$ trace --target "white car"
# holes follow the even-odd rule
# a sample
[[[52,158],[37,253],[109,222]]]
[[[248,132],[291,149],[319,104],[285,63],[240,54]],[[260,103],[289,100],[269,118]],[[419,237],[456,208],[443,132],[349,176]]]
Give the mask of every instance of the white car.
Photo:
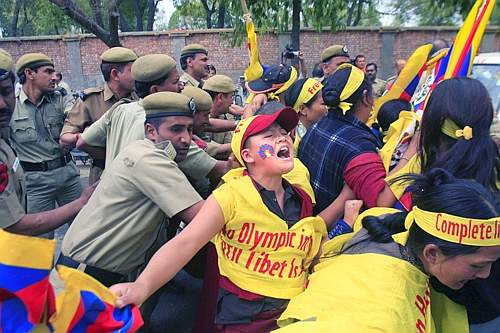
[[[485,85],[491,97],[494,109],[496,113],[491,132],[498,139],[500,136],[500,52],[494,52],[492,53],[482,53],[476,56],[473,63],[473,67],[471,77],[478,79]]]

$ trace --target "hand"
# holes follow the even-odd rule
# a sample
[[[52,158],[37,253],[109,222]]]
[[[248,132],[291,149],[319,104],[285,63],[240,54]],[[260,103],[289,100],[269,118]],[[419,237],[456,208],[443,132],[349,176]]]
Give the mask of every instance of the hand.
[[[231,104],[231,106],[229,108],[229,113],[236,116],[242,116],[244,112],[244,108],[236,104]]]
[[[302,51],[299,51],[298,58],[300,62],[303,62],[304,60],[304,55]]]
[[[253,116],[256,111],[264,104],[268,101],[267,96],[267,95],[263,93],[261,94],[256,94],[252,100],[252,101],[249,105],[248,104],[244,110],[243,119]]]
[[[76,144],[81,134],[79,133],[64,133],[60,138],[59,143],[62,148],[68,150],[70,150],[76,147]]]
[[[359,200],[348,200],[345,202],[344,211],[344,221],[352,227],[353,227],[354,224],[356,220],[359,215],[360,210],[363,205],[363,201]]]
[[[136,282],[131,283],[126,283],[116,284],[110,287],[110,291],[116,295],[117,297],[115,304],[120,308],[122,308],[130,304],[140,305],[146,300],[148,296],[145,286]]]

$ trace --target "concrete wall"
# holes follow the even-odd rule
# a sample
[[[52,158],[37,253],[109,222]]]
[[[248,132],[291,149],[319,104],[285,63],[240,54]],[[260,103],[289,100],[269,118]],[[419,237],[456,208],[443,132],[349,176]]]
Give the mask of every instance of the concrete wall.
[[[451,41],[457,33],[457,27],[420,27],[416,28],[366,27],[355,27],[333,33],[329,31],[318,32],[311,29],[302,29],[300,37],[301,50],[305,53],[307,67],[310,73],[322,50],[331,44],[344,44],[348,46],[351,55],[364,54],[369,62],[376,62],[379,66],[379,77],[386,78],[393,75],[393,64],[395,59],[408,57],[418,46],[436,39],[441,38]],[[76,36],[48,36],[9,38],[0,39],[0,48],[4,48],[16,58],[27,52],[43,52],[53,58],[57,69],[62,72],[64,80],[76,90],[99,85],[103,82],[99,67],[99,55],[108,47],[92,35],[78,35]],[[219,73],[228,75],[236,79],[241,75],[248,62],[246,45],[231,47],[230,40],[232,29],[213,29],[209,30],[154,32],[126,33],[121,35],[122,45],[133,49],[140,55],[151,53],[166,53],[178,59],[182,46],[191,43],[201,43],[209,49],[210,63],[214,65]],[[258,36],[262,62],[268,64],[279,62],[281,53],[289,38],[288,34],[270,33]],[[500,51],[500,27],[489,27],[484,36],[480,52]]]

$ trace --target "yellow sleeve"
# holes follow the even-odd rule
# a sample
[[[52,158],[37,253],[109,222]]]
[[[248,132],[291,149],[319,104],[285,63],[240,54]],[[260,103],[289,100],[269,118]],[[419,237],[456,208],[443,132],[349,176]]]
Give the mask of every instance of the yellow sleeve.
[[[218,188],[214,190],[212,194],[214,198],[217,202],[221,208],[223,212],[225,221],[231,220],[235,211],[236,205],[235,206],[234,196],[232,195],[231,186],[227,183],[222,185]]]

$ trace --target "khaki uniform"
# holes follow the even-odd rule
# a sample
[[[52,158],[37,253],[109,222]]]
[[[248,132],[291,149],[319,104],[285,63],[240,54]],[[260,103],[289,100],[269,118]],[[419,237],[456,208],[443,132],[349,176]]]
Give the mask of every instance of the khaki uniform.
[[[89,88],[83,91],[84,96],[76,101],[73,107],[68,114],[65,120],[64,126],[61,132],[61,135],[68,133],[82,133],[84,129],[102,117],[119,99],[114,94],[106,83],[104,87],[96,88]],[[98,180],[102,173],[105,162],[104,160],[94,160],[89,173],[89,184],[92,184]],[[128,99],[134,100],[138,99],[134,92]]]
[[[58,142],[60,134],[64,121],[65,111],[71,108],[72,104],[66,104],[62,95],[57,93],[48,94],[44,95],[38,105],[31,104],[23,89],[16,95],[16,106],[10,124],[10,142],[17,153],[26,175],[27,191],[27,213],[35,213],[55,209],[56,203],[61,206],[75,200],[81,195],[82,189],[79,177],[79,173],[68,152],[64,152]],[[53,231],[45,236],[53,236]]]
[[[4,139],[0,137],[0,177],[0,208],[0,228],[6,228],[20,221],[25,214],[26,204],[26,188],[24,176],[22,168],[18,159],[14,152]],[[3,180],[6,173],[7,179]]]
[[[79,262],[124,275],[130,273],[144,263],[147,251],[153,244],[160,231],[164,220],[175,215],[198,202],[202,199],[191,186],[175,162],[175,149],[168,140],[158,144],[145,139],[133,143],[120,153],[114,161],[108,165],[107,170],[93,195],[75,219],[64,238],[62,246],[63,254]]]
[[[374,82],[372,84],[373,90],[373,94],[375,98],[377,98],[381,97],[384,93],[386,89],[387,82],[383,80],[376,78]]]
[[[145,135],[144,130],[145,112],[142,106],[142,100],[125,104],[121,104],[123,99],[112,108],[102,117],[88,128],[82,135],[83,139],[88,145],[102,147],[106,147],[106,165],[110,165],[111,163],[122,150],[135,141],[144,139]],[[191,143],[186,159],[179,163],[179,168],[186,173],[189,177],[197,180],[205,178],[214,167],[217,161],[209,156],[206,152],[199,148],[196,144]]]
[[[187,85],[196,87],[201,88],[203,84],[203,80],[199,81],[194,78],[189,74],[186,72],[184,72],[180,77],[180,81],[184,83],[184,85]]]

